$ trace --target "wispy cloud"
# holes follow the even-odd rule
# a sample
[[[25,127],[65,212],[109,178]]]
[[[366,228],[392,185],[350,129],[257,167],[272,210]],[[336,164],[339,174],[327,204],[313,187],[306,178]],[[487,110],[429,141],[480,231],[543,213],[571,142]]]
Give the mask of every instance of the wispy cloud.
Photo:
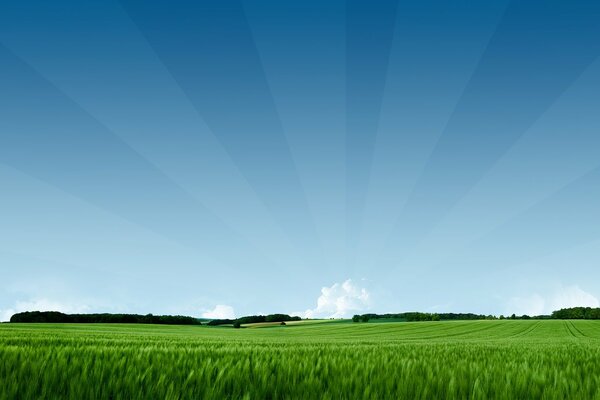
[[[58,311],[66,313],[81,313],[90,311],[90,307],[84,304],[75,304],[62,302],[45,298],[35,298],[30,300],[18,301],[11,308],[0,310],[0,322],[9,321],[11,316],[16,313],[28,311]]]
[[[202,313],[202,318],[223,319],[235,319],[235,313],[233,307],[226,305],[219,305],[221,304],[215,306],[213,310],[208,310]]]
[[[307,318],[341,318],[351,316],[349,314],[367,310],[370,306],[370,293],[364,288],[359,287],[349,279],[341,283],[335,283],[329,287],[322,287],[321,294],[317,300],[317,307],[313,309],[309,309],[302,313],[295,313]]]
[[[531,295],[523,297],[514,297],[509,300],[507,306],[507,312],[509,313],[533,315],[548,314],[555,310],[563,308],[582,306],[589,307],[600,307],[600,301],[593,295],[583,290],[577,285],[562,287],[545,296],[535,293]]]

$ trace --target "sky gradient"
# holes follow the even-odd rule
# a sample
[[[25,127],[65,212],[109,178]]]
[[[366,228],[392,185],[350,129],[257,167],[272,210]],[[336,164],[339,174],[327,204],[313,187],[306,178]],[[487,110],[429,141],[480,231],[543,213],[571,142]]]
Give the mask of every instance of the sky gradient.
[[[540,314],[561,306],[599,305],[600,279],[600,3],[585,1],[283,1],[56,1],[24,1],[0,4],[0,321],[19,310],[50,309],[71,312],[171,313],[210,317],[282,312],[319,317],[340,317],[365,312],[439,311]]]

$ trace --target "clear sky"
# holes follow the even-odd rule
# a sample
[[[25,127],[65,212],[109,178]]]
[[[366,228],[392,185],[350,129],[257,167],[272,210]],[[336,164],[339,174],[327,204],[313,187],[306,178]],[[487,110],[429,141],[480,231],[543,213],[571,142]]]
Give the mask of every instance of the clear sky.
[[[325,317],[367,312],[440,311],[542,314],[560,306],[598,305],[600,285],[600,1],[319,1],[45,1],[21,1],[0,4],[0,321],[15,312],[34,309],[79,312],[177,313],[198,316],[226,316],[276,312]]]

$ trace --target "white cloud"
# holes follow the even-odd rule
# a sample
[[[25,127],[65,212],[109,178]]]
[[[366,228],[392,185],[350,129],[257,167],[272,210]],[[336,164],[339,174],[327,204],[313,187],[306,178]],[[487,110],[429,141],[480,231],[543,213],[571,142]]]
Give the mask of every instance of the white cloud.
[[[0,310],[0,322],[9,321],[11,316],[16,313],[28,311],[57,311],[65,313],[83,313],[89,311],[89,307],[87,305],[66,303],[50,300],[43,298],[37,298],[24,301],[17,301],[12,308]]]
[[[351,313],[363,311],[369,308],[370,304],[370,293],[364,288],[359,287],[352,282],[353,281],[349,279],[342,283],[335,283],[330,287],[322,287],[321,294],[317,300],[317,308],[307,310],[303,313],[297,313],[306,318],[338,318],[349,317]]]
[[[583,290],[577,286],[569,286],[556,293],[549,303],[551,309],[556,310],[563,308],[576,307],[580,306],[587,307],[599,307],[600,303],[598,299],[591,294]]]
[[[0,311],[0,322],[7,322],[10,320],[11,316],[15,314],[17,312],[13,309],[3,309],[1,310]]]
[[[218,319],[235,319],[235,313],[233,307],[226,305],[216,305],[213,310],[209,310],[201,314],[203,318]]]
[[[514,297],[509,300],[507,309],[508,313],[514,313],[518,315],[526,314],[531,315],[549,314],[553,311],[563,308],[576,307],[580,306],[587,307],[600,307],[600,301],[593,295],[583,290],[578,285],[571,285],[573,286],[561,287],[549,295],[543,296],[537,293],[524,297]]]
[[[528,315],[532,316],[537,315],[541,315],[545,313],[545,306],[546,302],[543,297],[536,293],[530,296],[524,297],[514,297],[509,300],[507,310],[508,314],[524,315]]]

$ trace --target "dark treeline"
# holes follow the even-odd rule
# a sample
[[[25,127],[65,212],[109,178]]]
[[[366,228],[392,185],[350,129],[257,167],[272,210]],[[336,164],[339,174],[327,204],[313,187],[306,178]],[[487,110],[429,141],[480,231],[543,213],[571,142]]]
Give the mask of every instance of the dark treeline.
[[[482,315],[470,313],[434,313],[412,312],[404,312],[406,313],[384,314],[372,314],[354,315],[352,319],[355,322],[367,322],[370,320],[378,320],[393,319],[393,320],[410,322],[417,321],[430,321],[453,320],[473,320],[494,319],[497,317],[490,315]]]
[[[242,324],[258,323],[271,322],[279,322],[298,321],[302,319],[297,316],[292,317],[292,316],[285,314],[270,314],[268,315],[260,315],[246,316],[235,319],[216,319],[208,322],[208,325],[212,326],[225,325],[233,324],[234,326],[238,327]]]
[[[24,312],[15,314],[11,317],[10,322],[33,323],[129,323],[152,324],[185,325],[202,325],[198,319],[187,316],[155,315],[149,314],[145,315],[129,314],[110,314],[106,313],[98,314],[66,314],[59,312],[52,311],[46,312],[35,311],[31,312]]]
[[[505,317],[502,315],[498,317],[493,315],[486,315],[470,313],[434,313],[412,312],[404,312],[406,313],[388,314],[372,314],[354,315],[352,319],[355,322],[367,322],[371,320],[388,320],[412,322],[417,321],[439,321],[462,320],[484,320],[507,319],[548,319],[552,316],[545,315],[533,316],[524,315],[518,316],[514,314],[510,316]]]
[[[555,319],[600,319],[600,308],[582,307],[575,307],[571,308],[564,308],[553,312],[551,317]]]
[[[18,323],[127,323],[154,324],[183,325],[201,325],[200,320],[189,316],[122,314],[68,314],[52,311],[42,312],[36,311],[13,314],[9,322]],[[434,313],[412,312],[380,314],[371,313],[353,316],[352,321],[357,322],[366,322],[376,320],[388,320],[412,322],[417,321],[481,320],[504,319],[600,319],[600,308],[582,307],[573,307],[558,310],[549,315],[530,316],[526,315],[497,316],[468,313]],[[273,322],[300,321],[300,317],[283,314],[270,314],[268,315],[258,315],[246,316],[235,319],[219,319],[211,320],[207,324],[211,326],[228,325],[239,327],[243,324]]]
[[[539,320],[544,319],[600,319],[600,308],[582,307],[574,307],[570,308],[565,308],[555,311],[550,315],[538,315],[534,316],[524,315],[518,316],[514,314],[507,316],[500,315],[499,317],[491,315],[484,315],[469,313],[433,313],[411,312],[392,314],[372,314],[354,315],[352,319],[355,322],[367,322],[371,320],[390,320],[411,322],[416,321],[432,321],[455,320],[482,320],[501,319],[522,320],[535,319]]]

